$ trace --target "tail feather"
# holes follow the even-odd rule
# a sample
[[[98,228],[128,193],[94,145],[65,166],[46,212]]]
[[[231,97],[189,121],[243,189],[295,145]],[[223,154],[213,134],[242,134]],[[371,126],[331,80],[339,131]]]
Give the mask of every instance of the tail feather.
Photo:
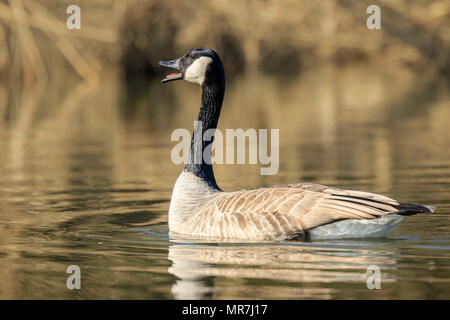
[[[399,205],[394,205],[394,207],[399,211],[395,213],[405,216],[408,216],[416,214],[423,213],[430,214],[434,212],[436,208],[432,206],[424,206],[415,204],[403,203],[399,203]]]

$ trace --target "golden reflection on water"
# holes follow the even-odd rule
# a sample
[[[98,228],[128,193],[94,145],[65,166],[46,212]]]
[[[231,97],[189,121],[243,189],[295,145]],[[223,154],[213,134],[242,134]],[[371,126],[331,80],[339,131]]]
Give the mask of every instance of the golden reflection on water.
[[[319,298],[332,298],[336,290],[329,288],[318,288],[315,284],[319,283],[324,284],[340,282],[352,282],[360,285],[365,283],[367,275],[366,268],[374,264],[386,266],[395,265],[396,259],[386,256],[372,257],[369,250],[356,250],[359,255],[351,255],[344,250],[334,249],[322,250],[318,248],[310,249],[297,246],[281,245],[256,246],[240,245],[231,246],[177,245],[170,245],[169,250],[169,259],[173,262],[168,271],[179,279],[172,287],[172,292],[177,299],[202,299],[212,293],[214,298],[226,298],[219,290],[215,290],[204,279],[208,277],[220,277],[232,279],[262,279],[266,281],[281,282],[288,284],[296,283],[301,284],[301,289],[294,294],[290,293],[277,292],[276,298],[300,298],[304,299]],[[265,299],[265,295],[255,295],[254,291],[243,288],[239,298]],[[394,281],[384,274],[383,283],[385,284]]]
[[[223,189],[230,190],[275,184],[305,181],[382,193],[401,200],[438,206],[436,215],[411,217],[401,226],[394,239],[379,241],[366,241],[360,248],[356,242],[345,242],[342,248],[331,242],[308,246],[281,244],[229,244],[213,245],[180,240],[170,243],[167,234],[167,211],[173,184],[181,168],[170,161],[171,132],[178,127],[191,130],[199,105],[200,88],[184,83],[162,85],[157,81],[148,84],[143,82],[122,84],[119,77],[113,73],[98,84],[79,84],[74,80],[54,83],[45,88],[12,91],[4,84],[0,85],[1,116],[0,134],[0,298],[365,298],[448,298],[449,242],[450,132],[447,127],[450,113],[447,83],[424,74],[419,77],[407,72],[385,73],[365,68],[337,69],[326,67],[306,73],[302,77],[279,79],[257,75],[229,80],[219,128],[280,128],[280,168],[277,175],[259,176],[259,165],[216,165],[217,180]],[[382,265],[384,290],[377,293],[367,290],[363,277],[366,267],[371,264]],[[79,264],[84,271],[83,290],[74,293],[65,288],[65,268],[70,264]]]

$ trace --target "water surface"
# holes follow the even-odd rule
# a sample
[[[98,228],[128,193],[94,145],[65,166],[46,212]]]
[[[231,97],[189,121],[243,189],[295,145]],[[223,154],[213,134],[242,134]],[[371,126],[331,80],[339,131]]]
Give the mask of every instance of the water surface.
[[[50,84],[60,89],[31,92],[11,92],[4,101],[9,106],[19,106],[16,112],[5,112],[7,120],[0,125],[0,298],[55,299],[322,299],[450,299],[450,131],[447,124],[450,119],[448,87],[444,80],[396,72],[387,74],[364,68],[340,70],[326,68],[318,72],[307,72],[300,78],[280,79],[257,76],[229,80],[219,128],[280,128],[280,165],[278,175],[260,176],[259,165],[215,165],[217,180],[222,189],[230,190],[294,182],[313,182],[338,187],[382,193],[401,201],[437,206],[436,214],[409,217],[390,237],[379,239],[347,240],[305,242],[221,243],[191,239],[173,239],[168,236],[167,213],[173,184],[182,167],[171,162],[171,132],[178,127],[191,130],[199,103],[199,88],[180,82],[164,87],[157,81],[149,83],[130,81],[125,85],[115,76],[107,77],[98,85],[76,85]],[[65,269],[70,265],[79,265],[82,276],[82,290],[67,290]],[[381,271],[381,290],[369,290],[366,285],[367,266],[377,265]]]

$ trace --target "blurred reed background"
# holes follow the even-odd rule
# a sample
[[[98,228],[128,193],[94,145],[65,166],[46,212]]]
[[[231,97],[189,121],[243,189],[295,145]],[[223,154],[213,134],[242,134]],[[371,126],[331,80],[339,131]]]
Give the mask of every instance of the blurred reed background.
[[[433,67],[447,73],[449,66],[448,56],[449,34],[449,4],[445,1],[369,1],[347,0],[315,1],[213,1],[181,2],[174,1],[139,1],[132,6],[125,16],[122,30],[123,48],[123,59],[128,71],[140,73],[144,70],[152,70],[155,65],[148,62],[167,55],[178,55],[189,47],[204,46],[216,48],[224,57],[226,70],[236,73],[240,71],[263,71],[270,74],[277,73],[299,74],[304,67],[312,68],[326,62],[342,65],[348,63],[373,63],[381,68],[404,67],[424,68]],[[382,30],[373,32],[366,28],[367,6],[377,3],[382,9]]]
[[[262,71],[269,74],[278,73],[299,74],[303,68],[313,68],[324,63],[340,65],[356,63],[370,63],[382,68],[412,68],[418,71],[431,68],[448,75],[449,68],[450,12],[448,1],[442,0],[423,1],[419,0],[371,1],[343,0],[311,1],[232,1],[220,0],[191,2],[146,0],[41,1],[37,0],[1,0],[0,5],[0,77],[12,84],[20,81],[28,85],[33,81],[41,83],[66,72],[75,71],[83,80],[93,80],[112,68],[119,66],[129,74],[152,74],[155,70],[155,62],[164,57],[181,55],[188,48],[199,46],[215,48],[222,56],[229,75],[241,72]],[[82,30],[68,30],[65,25],[67,15],[64,10],[71,4],[79,4],[82,12]],[[380,5],[382,12],[382,30],[374,31],[366,29],[366,8],[372,4]]]

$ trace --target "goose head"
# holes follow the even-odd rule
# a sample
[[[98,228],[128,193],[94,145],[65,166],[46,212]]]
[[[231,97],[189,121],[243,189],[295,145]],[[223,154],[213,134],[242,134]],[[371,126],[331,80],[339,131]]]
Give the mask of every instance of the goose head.
[[[161,61],[158,63],[162,66],[174,69],[180,72],[167,75],[162,81],[164,83],[177,80],[183,80],[198,84],[201,86],[213,82],[224,82],[224,72],[222,63],[217,53],[213,49],[197,48],[189,50],[183,57],[168,61]]]

